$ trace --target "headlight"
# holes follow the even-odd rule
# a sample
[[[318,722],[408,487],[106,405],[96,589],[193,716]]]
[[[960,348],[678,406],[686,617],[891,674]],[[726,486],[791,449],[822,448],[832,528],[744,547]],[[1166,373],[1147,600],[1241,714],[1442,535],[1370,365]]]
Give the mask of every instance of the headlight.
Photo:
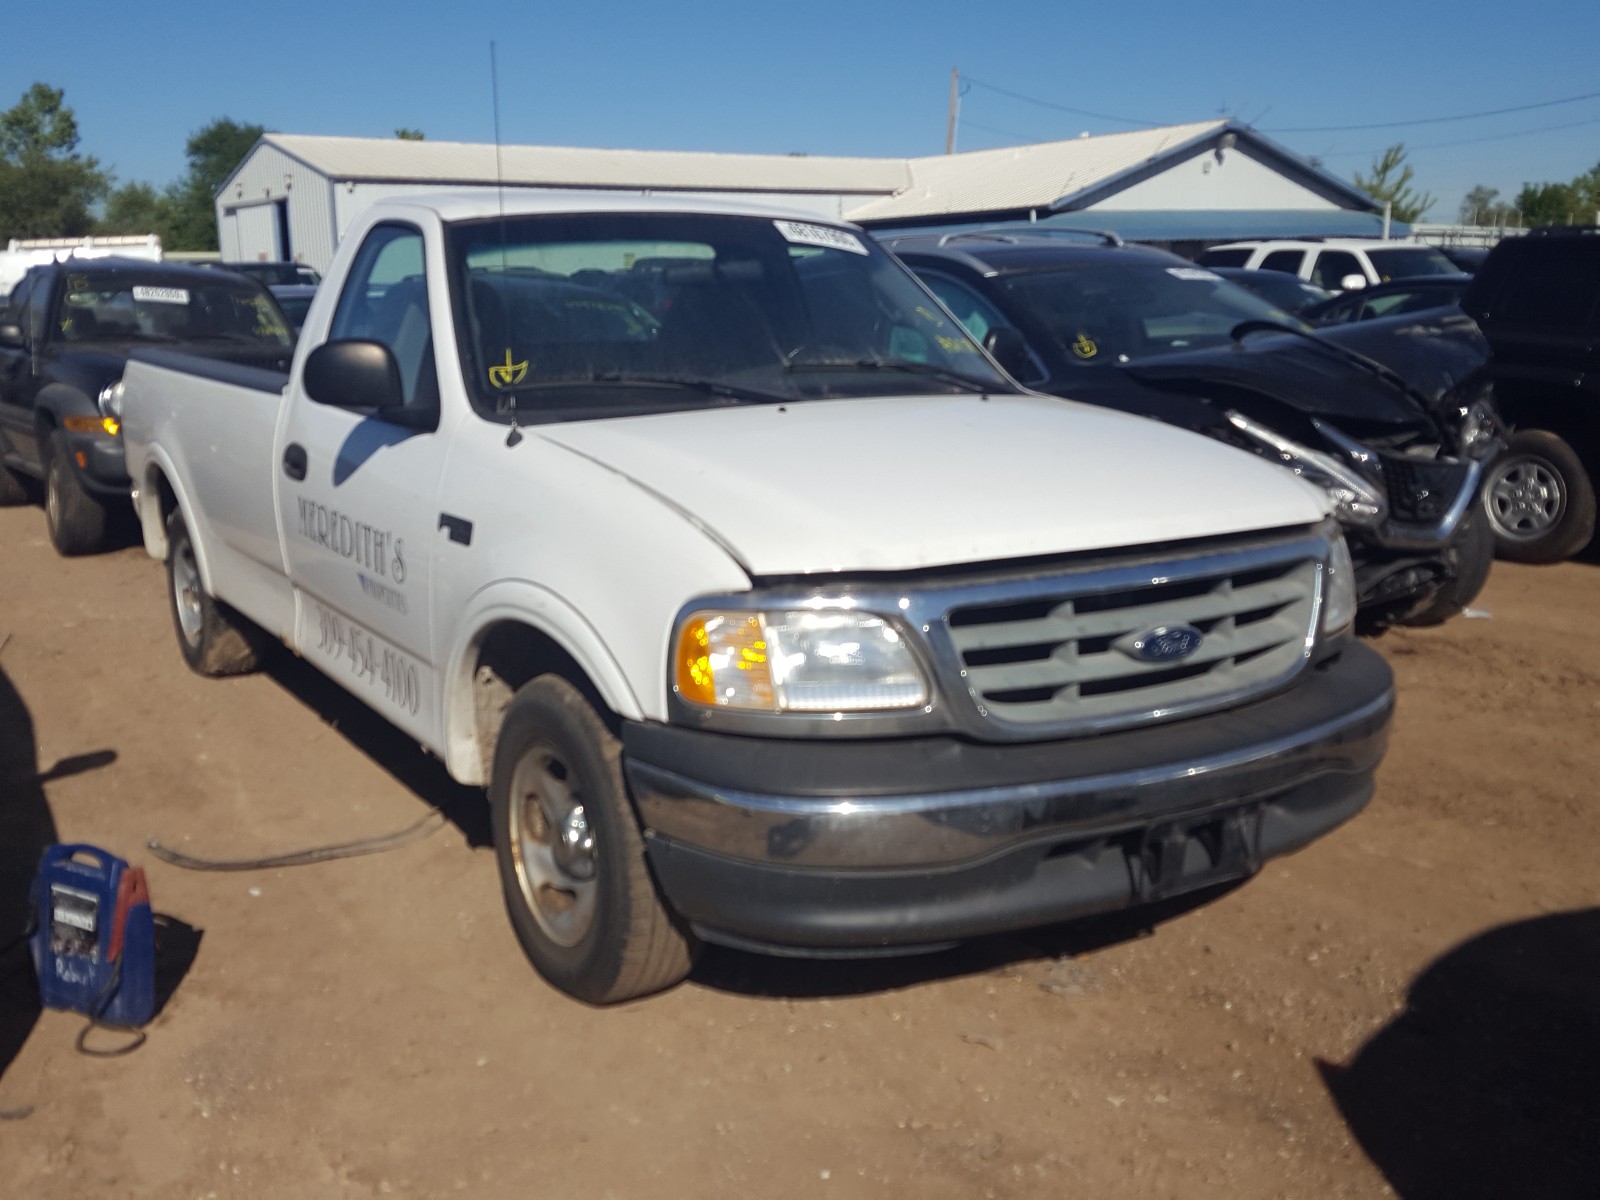
[[[1236,412],[1229,412],[1227,416],[1230,423],[1250,438],[1272,450],[1284,465],[1323,490],[1329,497],[1334,515],[1344,524],[1366,527],[1376,527],[1384,522],[1388,515],[1387,499],[1380,486],[1367,479],[1329,454],[1300,444]]]
[[[97,403],[102,416],[112,419],[120,423],[122,414],[122,407],[124,395],[124,388],[122,380],[118,379],[101,390],[97,398]]]
[[[908,709],[925,705],[930,695],[927,680],[896,628],[878,616],[835,609],[786,611],[699,611],[687,617],[677,634],[674,670],[676,690],[689,702],[712,707],[755,712],[833,713]]]
[[[1498,418],[1492,402],[1485,396],[1458,408],[1459,417],[1458,434],[1461,455],[1475,459],[1484,459],[1497,452],[1501,445],[1501,433]]]
[[[1323,603],[1321,624],[1324,637],[1345,631],[1354,621],[1357,605],[1354,567],[1344,536],[1334,528],[1327,531],[1331,542],[1330,553],[1324,569]]]

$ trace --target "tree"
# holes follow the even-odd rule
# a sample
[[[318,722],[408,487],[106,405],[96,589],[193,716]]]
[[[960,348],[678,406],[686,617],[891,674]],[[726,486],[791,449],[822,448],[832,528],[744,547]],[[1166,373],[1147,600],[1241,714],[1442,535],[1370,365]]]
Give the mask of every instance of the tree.
[[[1526,225],[1563,225],[1575,222],[1585,222],[1593,216],[1573,184],[1545,183],[1524,185],[1516,200],[1516,208]]]
[[[1359,172],[1354,175],[1355,186],[1379,201],[1390,201],[1393,219],[1405,222],[1417,221],[1435,203],[1434,196],[1414,191],[1410,186],[1414,176],[1413,167],[1405,164],[1406,152],[1402,142],[1389,147],[1372,165],[1371,177],[1363,177]]]
[[[134,182],[112,190],[106,202],[104,213],[97,226],[98,232],[110,234],[148,234],[153,232],[161,234],[165,244],[171,215],[166,198],[147,183]]]
[[[76,154],[78,135],[74,112],[64,104],[64,91],[35,82],[14,107],[0,114],[0,237],[77,236],[92,229],[91,206],[106,193],[110,182],[94,158]]]
[[[395,136],[397,139],[410,141],[421,141],[425,140],[425,135],[423,131],[417,129],[406,127],[402,127],[395,130]]]
[[[265,132],[262,125],[238,123],[229,118],[219,118],[193,133],[185,144],[189,167],[186,176],[169,186],[164,195],[169,217],[161,231],[166,248],[181,250],[214,250],[218,248],[215,198],[217,190]]]
[[[1512,205],[1498,199],[1500,190],[1484,185],[1478,185],[1468,191],[1461,204],[1459,212],[1459,223],[1465,225],[1492,226],[1504,225],[1515,210]]]

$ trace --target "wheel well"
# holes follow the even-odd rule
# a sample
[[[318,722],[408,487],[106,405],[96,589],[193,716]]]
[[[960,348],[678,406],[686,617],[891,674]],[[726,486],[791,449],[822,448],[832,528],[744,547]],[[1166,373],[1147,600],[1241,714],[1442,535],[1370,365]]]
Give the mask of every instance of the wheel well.
[[[529,681],[544,674],[557,674],[578,688],[614,734],[620,729],[620,721],[576,660],[545,632],[510,620],[490,627],[479,638],[471,677],[474,733],[485,781],[491,777],[495,747],[504,713],[515,693]]]
[[[1504,420],[1513,430],[1542,429],[1556,434],[1569,443],[1594,471],[1600,464],[1600,418],[1595,413],[1596,401],[1587,396],[1567,394],[1552,395],[1535,393],[1509,396],[1497,394],[1497,405]]]

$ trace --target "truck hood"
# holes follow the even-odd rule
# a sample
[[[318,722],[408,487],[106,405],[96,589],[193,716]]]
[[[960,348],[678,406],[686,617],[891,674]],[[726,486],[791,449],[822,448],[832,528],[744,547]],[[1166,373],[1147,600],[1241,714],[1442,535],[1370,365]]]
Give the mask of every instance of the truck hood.
[[[1323,495],[1276,465],[1183,430],[1100,408],[1038,395],[887,397],[714,409],[549,426],[537,435],[632,480],[696,522],[754,576],[904,570],[1089,551],[1312,523],[1327,512]]]

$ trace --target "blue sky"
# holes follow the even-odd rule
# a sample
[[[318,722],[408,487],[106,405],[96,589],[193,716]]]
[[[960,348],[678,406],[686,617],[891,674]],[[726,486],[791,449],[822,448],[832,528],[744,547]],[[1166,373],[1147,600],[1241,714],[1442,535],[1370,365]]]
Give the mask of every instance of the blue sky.
[[[1439,200],[1425,219],[1452,220],[1463,193],[1480,182],[1513,196],[1524,182],[1566,181],[1600,163],[1600,97],[1490,118],[1347,132],[1279,132],[1450,116],[1600,93],[1600,4],[1587,0],[1505,3],[1180,4],[1159,0],[1123,7],[1030,3],[838,4],[487,3],[482,0],[236,4],[78,0],[66,13],[59,4],[11,4],[4,23],[0,107],[9,107],[36,80],[63,88],[80,124],[81,146],[125,181],[164,184],[184,173],[183,143],[191,132],[222,115],[291,133],[390,136],[399,125],[421,128],[431,140],[489,141],[494,136],[488,43],[498,43],[502,137],[508,142],[659,149],[900,156],[941,152],[952,66],[972,80],[962,99],[959,150],[1136,128],[1007,97],[997,88],[1072,108],[1157,124],[1235,115],[1347,179],[1393,141],[1406,142],[1419,185]]]

